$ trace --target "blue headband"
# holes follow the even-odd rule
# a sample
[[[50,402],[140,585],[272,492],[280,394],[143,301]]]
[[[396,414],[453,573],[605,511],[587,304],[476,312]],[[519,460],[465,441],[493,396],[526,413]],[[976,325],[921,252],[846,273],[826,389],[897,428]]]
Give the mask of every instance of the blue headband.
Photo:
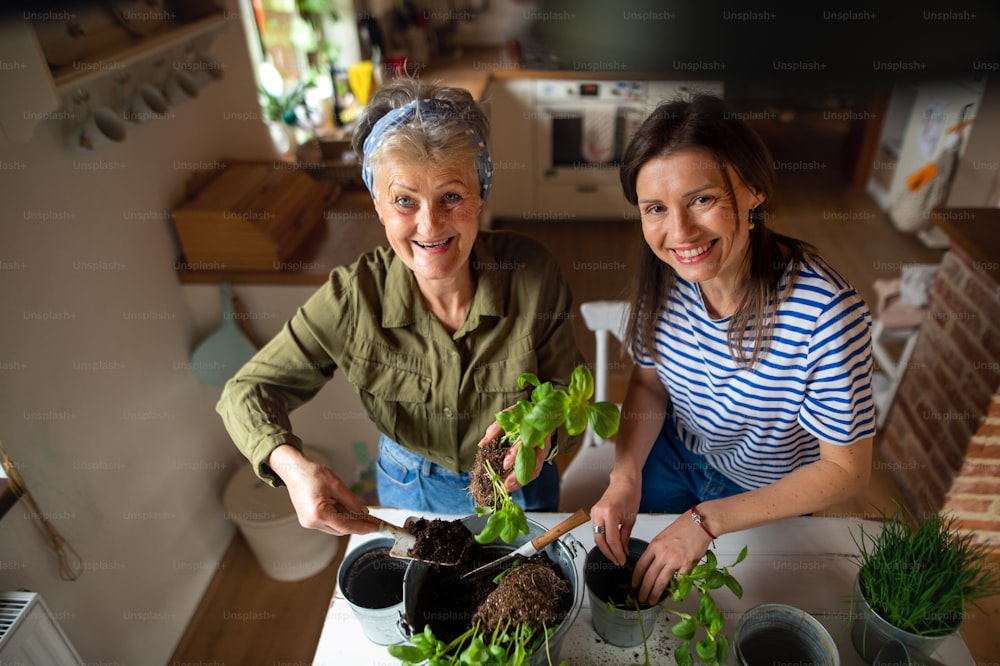
[[[370,193],[374,195],[373,175],[370,160],[371,155],[382,145],[385,133],[407,124],[417,113],[422,118],[437,118],[459,117],[453,104],[448,101],[429,99],[425,100],[414,100],[398,108],[392,109],[380,118],[373,126],[363,145],[364,156],[362,170],[363,181]],[[476,137],[480,150],[477,156],[477,172],[481,187],[480,196],[485,201],[488,197],[492,182],[493,164],[482,137]],[[475,134],[474,129],[468,128],[469,134]]]

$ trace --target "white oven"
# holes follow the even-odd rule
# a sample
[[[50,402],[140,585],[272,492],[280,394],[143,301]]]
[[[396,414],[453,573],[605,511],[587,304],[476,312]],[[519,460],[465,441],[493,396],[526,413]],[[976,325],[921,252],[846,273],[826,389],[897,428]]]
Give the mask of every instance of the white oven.
[[[496,166],[491,207],[494,217],[525,217],[541,220],[598,218],[609,219],[637,219],[637,212],[623,198],[619,176],[620,159],[633,133],[659,103],[692,89],[722,95],[721,82],[679,82],[630,80],[538,78],[503,80],[491,94],[493,102],[493,154]]]

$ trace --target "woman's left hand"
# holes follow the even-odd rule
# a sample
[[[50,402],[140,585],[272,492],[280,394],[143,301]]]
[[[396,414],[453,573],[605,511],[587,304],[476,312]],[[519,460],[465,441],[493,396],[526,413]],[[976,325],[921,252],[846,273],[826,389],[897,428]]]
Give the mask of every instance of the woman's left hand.
[[[643,603],[654,603],[660,599],[675,572],[688,573],[705,554],[711,541],[702,529],[692,520],[686,512],[653,538],[636,565],[633,573],[632,584],[638,591],[638,602]]]

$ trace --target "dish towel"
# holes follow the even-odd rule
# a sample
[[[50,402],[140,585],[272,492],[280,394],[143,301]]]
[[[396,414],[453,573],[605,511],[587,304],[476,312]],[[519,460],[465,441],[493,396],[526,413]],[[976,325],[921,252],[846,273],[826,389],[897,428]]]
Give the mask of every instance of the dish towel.
[[[607,108],[602,107],[586,109],[583,114],[581,131],[582,135],[582,155],[587,162],[594,163],[602,163],[611,161],[614,157],[617,108],[613,107]]]

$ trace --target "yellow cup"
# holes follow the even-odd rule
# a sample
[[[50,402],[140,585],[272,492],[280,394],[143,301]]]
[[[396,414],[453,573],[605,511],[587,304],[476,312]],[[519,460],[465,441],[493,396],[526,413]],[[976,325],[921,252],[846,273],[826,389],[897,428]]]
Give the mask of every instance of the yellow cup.
[[[371,61],[363,61],[348,66],[348,81],[352,91],[358,101],[362,106],[366,104],[372,91],[373,83],[373,66]]]

